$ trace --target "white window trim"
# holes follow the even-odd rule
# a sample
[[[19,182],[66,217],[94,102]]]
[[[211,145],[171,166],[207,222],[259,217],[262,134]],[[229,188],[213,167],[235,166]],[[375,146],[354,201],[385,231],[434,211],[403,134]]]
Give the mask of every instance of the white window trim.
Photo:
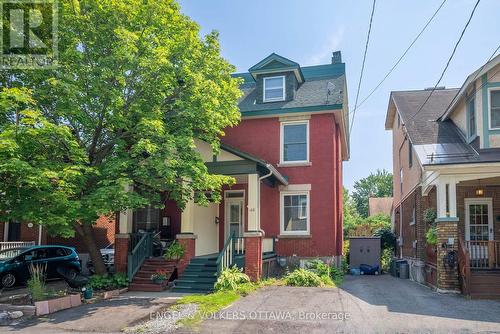
[[[244,234],[245,228],[245,191],[243,188],[242,190],[225,190],[224,193],[224,237],[226,240],[229,236],[230,224],[228,214],[228,209],[231,202],[241,202],[242,214],[240,228]],[[226,197],[226,193],[241,193],[244,195],[241,197]]]
[[[310,191],[281,191],[280,194],[280,235],[298,235],[302,236],[306,235],[310,235]],[[284,231],[284,197],[291,195],[306,195],[307,199],[307,216],[306,231]]]
[[[273,77],[264,77],[263,80],[263,102],[270,102],[285,101],[286,99],[286,91],[285,76],[275,76]],[[266,98],[266,81],[272,79],[276,79],[281,77],[282,81],[282,93],[283,91],[282,97],[272,98]]]
[[[493,210],[493,198],[464,198],[465,210],[465,241],[470,241],[470,204],[486,204],[488,207],[488,237],[489,241],[494,240],[494,233]],[[493,230],[493,233],[489,232]]]
[[[491,113],[492,109],[491,98],[491,92],[494,91],[500,91],[500,87],[492,87],[488,88],[488,124],[489,130],[500,130],[500,127],[492,127]]]
[[[225,190],[224,193],[224,198],[227,199],[240,199],[245,198],[245,190],[243,189],[239,190]],[[228,192],[229,193],[242,193],[242,196],[240,197],[227,197]]]
[[[415,225],[416,221],[416,209],[414,206],[412,212],[412,217],[410,222],[409,223],[410,226]]]
[[[310,158],[309,154],[310,150],[309,148],[310,144],[309,125],[309,120],[303,121],[293,121],[281,122],[280,129],[280,165],[308,163],[310,162]],[[296,125],[299,124],[306,124],[306,160],[296,160],[284,161],[284,127],[288,125]]]

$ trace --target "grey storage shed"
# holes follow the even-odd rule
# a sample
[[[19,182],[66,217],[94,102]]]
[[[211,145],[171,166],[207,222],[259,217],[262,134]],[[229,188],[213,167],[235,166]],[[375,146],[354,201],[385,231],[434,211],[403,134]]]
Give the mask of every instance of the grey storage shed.
[[[381,248],[381,242],[380,237],[350,237],[350,250],[349,254],[350,260],[350,268],[358,268],[362,264],[367,264],[371,266],[380,266]]]

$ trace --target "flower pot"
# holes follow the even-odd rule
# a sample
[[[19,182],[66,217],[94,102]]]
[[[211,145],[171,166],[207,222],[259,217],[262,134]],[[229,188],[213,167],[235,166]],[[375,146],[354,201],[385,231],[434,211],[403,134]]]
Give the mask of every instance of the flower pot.
[[[86,289],[83,293],[84,300],[85,299],[91,299],[93,296],[93,289],[91,288],[86,288]]]
[[[153,282],[156,284],[161,284],[166,280],[164,279],[153,279]]]

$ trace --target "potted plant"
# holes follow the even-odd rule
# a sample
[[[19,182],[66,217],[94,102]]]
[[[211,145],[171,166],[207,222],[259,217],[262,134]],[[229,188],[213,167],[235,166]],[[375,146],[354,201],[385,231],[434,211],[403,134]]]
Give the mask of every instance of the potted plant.
[[[178,261],[184,256],[185,250],[183,246],[176,241],[174,241],[166,250],[164,256],[165,259],[170,260],[174,260]]]
[[[160,270],[160,269],[155,272],[155,273],[151,275],[151,279],[154,283],[159,284],[160,284],[166,280],[167,278],[167,272],[164,270]]]

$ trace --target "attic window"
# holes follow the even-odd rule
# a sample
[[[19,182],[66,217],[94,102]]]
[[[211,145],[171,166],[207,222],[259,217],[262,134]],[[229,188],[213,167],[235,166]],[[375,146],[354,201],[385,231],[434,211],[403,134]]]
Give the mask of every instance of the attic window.
[[[266,102],[285,101],[285,76],[278,76],[276,77],[269,77],[263,78],[263,101]]]

